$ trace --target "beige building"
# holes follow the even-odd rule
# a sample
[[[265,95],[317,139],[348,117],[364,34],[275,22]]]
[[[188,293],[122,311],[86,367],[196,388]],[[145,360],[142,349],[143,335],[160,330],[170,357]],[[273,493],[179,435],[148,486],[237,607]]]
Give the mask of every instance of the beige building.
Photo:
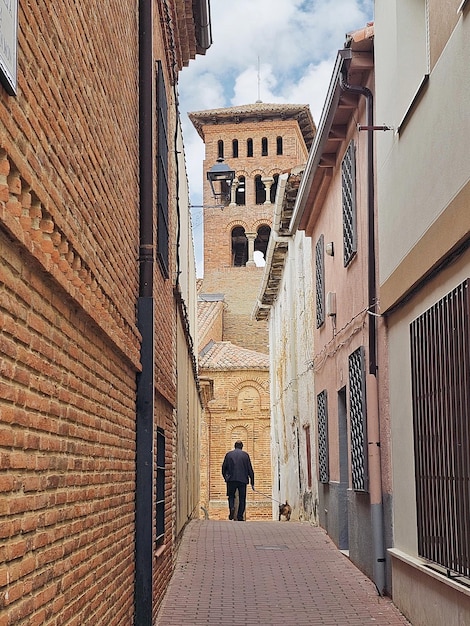
[[[469,431],[470,343],[468,280],[470,273],[470,160],[468,156],[470,79],[467,62],[470,57],[470,3],[459,0],[416,2],[392,0],[376,2],[376,119],[392,127],[394,131],[377,135],[377,186],[379,211],[380,311],[388,326],[390,351],[390,403],[394,500],[394,549],[390,551],[393,570],[393,600],[415,626],[455,626],[470,623],[470,547],[468,530],[470,522],[470,435]]]
[[[252,314],[262,276],[271,228],[273,207],[279,176],[285,170],[305,160],[313,135],[313,124],[308,107],[301,105],[275,105],[258,102],[250,105],[191,113],[190,118],[204,142],[206,149],[204,171],[208,171],[218,158],[223,158],[235,172],[235,182],[223,208],[215,203],[207,180],[204,189],[204,278],[200,287],[199,370],[201,379],[214,395],[204,410],[202,442],[202,482],[201,487],[202,505],[210,517],[225,518],[228,513],[221,467],[224,455],[239,437],[244,441],[244,449],[252,456],[257,492],[248,491],[247,519],[273,518],[270,421],[268,335],[266,322],[253,319]]]

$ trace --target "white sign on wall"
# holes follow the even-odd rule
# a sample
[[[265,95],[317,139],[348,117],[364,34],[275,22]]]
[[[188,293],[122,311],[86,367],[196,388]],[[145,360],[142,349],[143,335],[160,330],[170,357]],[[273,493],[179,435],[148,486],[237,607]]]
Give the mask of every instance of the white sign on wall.
[[[15,95],[17,91],[17,35],[18,13],[18,0],[0,0],[0,80],[10,95]]]

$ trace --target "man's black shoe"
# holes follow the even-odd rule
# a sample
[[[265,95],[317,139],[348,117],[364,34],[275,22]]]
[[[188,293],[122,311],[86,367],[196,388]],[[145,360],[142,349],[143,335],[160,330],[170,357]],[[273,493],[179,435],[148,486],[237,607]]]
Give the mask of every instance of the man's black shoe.
[[[229,518],[229,520],[233,520],[234,518],[234,509],[230,509]]]

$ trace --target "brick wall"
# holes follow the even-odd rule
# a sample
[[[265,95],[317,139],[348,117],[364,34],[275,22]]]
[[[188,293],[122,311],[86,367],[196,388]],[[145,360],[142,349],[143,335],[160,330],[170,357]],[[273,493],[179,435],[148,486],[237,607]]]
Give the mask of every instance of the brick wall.
[[[201,370],[200,377],[211,377],[214,382],[214,398],[208,404],[203,416],[203,424],[201,440],[201,500],[211,519],[227,519],[228,511],[225,483],[221,473],[221,467],[226,452],[232,449],[236,440],[241,439],[244,444],[244,450],[250,454],[255,474],[255,488],[265,494],[271,495],[272,480],[270,438],[269,374],[267,370],[206,371]],[[247,520],[272,519],[271,501],[248,487],[247,495]]]
[[[0,534],[1,538],[0,625],[130,626],[134,612],[134,551],[136,374],[140,368],[140,342],[135,313],[138,290],[139,223],[138,150],[138,36],[136,2],[101,2],[98,9],[93,1],[41,3],[19,3],[18,96],[11,97],[0,87]],[[155,557],[155,591],[157,603],[172,572],[173,555],[174,479],[175,331],[172,280],[164,280],[157,266],[155,273],[159,298],[155,323],[156,347],[156,425],[163,427],[167,437],[166,552]],[[163,37],[156,17],[155,56],[164,59]],[[174,104],[170,79],[167,75],[170,112]],[[170,217],[170,233],[173,238],[176,224]]]
[[[1,342],[0,394],[1,434],[0,524],[2,573],[0,579],[0,624],[115,624],[130,624],[133,611],[133,541],[135,456],[134,435],[135,410],[134,406],[135,370],[130,361],[126,368],[102,331],[80,310],[74,311],[68,296],[47,279],[35,260],[2,234],[0,238],[2,252],[0,300]]]

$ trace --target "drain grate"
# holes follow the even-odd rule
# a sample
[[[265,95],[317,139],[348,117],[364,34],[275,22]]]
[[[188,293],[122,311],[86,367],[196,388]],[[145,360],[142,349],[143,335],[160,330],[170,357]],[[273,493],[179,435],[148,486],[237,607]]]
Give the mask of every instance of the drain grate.
[[[272,550],[276,551],[289,549],[287,545],[258,545],[254,547],[256,548],[254,549],[261,550]]]

